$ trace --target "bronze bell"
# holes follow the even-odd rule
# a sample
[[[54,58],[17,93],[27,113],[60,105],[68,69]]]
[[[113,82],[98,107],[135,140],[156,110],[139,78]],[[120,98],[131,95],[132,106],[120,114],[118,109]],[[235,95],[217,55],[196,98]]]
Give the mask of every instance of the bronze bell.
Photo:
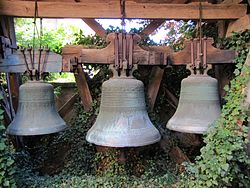
[[[88,132],[86,138],[88,142],[93,143],[97,145],[113,147],[135,147],[153,144],[160,140],[160,133],[154,126],[151,122],[147,113],[146,109],[144,93],[144,87],[142,82],[131,77],[114,77],[103,83],[102,88],[102,95],[101,100],[100,111],[97,118],[95,123],[92,127]]]
[[[167,128],[175,131],[189,133],[194,133],[201,134],[205,133],[208,129],[211,123],[213,123],[220,115],[221,110],[220,109],[220,105],[218,89],[218,84],[216,79],[208,76],[207,74],[202,75],[200,74],[195,75],[191,74],[190,76],[182,80],[181,86],[181,90],[180,94],[179,103],[176,111],[172,118],[167,122]]]
[[[18,109],[16,115],[14,119],[8,127],[7,129],[7,133],[13,135],[27,136],[30,135],[40,135],[53,133],[58,132],[64,130],[67,126],[63,119],[60,117],[55,108],[54,94],[52,85],[41,81],[29,81],[19,87],[19,100]]]

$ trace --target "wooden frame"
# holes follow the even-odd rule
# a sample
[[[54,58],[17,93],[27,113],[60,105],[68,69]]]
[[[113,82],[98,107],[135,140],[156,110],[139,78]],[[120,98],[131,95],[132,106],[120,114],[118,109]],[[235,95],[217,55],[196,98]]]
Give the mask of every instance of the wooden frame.
[[[38,1],[38,16],[45,18],[121,18],[120,1],[118,0],[113,0],[109,1],[105,1],[95,1],[91,2],[87,1],[82,2],[66,1],[68,2],[62,1]],[[152,3],[145,3],[140,1],[135,2],[130,0],[131,1],[126,1],[125,10],[126,18],[130,19],[134,18],[149,19],[174,19],[178,20],[181,19],[185,20],[194,19],[199,19],[199,4],[195,3],[183,4]],[[216,4],[202,3],[202,19],[204,20],[237,19],[245,15],[247,11],[247,5],[241,4]],[[17,1],[1,0],[0,7],[0,15],[23,17],[34,17],[34,8],[35,6],[34,1]]]

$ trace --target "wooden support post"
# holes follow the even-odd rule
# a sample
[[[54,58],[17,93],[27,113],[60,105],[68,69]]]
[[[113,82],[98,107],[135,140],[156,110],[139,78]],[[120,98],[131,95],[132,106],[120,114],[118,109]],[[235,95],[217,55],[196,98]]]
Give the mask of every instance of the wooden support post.
[[[233,32],[238,32],[243,31],[250,28],[250,16],[249,14],[247,15],[243,16],[245,17],[240,18],[237,20],[229,23],[228,29],[227,29],[226,33],[226,37],[228,37],[232,36]]]
[[[174,108],[176,109],[178,105],[178,98],[167,89],[165,89],[166,94],[169,99],[168,98],[168,102],[170,102],[170,105]]]
[[[84,107],[85,111],[90,111],[92,106],[92,98],[88,85],[85,75],[85,74],[81,65],[79,64],[77,68],[77,73],[74,74],[76,81],[77,86],[82,103]]]
[[[214,66],[215,72],[215,76],[218,81],[218,90],[219,88],[220,99],[226,95],[226,93],[224,89],[225,85],[228,85],[230,81],[229,78],[226,77],[225,70],[225,66],[229,66],[227,65],[216,65]],[[217,25],[218,27],[218,36],[222,38],[225,37],[226,33],[226,24],[224,20],[222,21],[218,21]],[[225,1],[224,3],[226,3]]]
[[[151,111],[153,111],[155,102],[157,97],[161,82],[162,79],[164,74],[164,70],[157,66],[154,66],[152,69],[151,73],[150,78],[152,78],[149,83],[147,93],[149,100],[149,106]]]
[[[0,16],[0,26],[2,29],[2,35],[9,38],[11,42],[11,45],[14,49],[17,45],[16,44],[16,39],[14,25],[14,17]],[[12,98],[11,100],[13,100],[13,106],[16,112],[18,104],[19,89],[20,83],[20,75],[17,73],[13,73],[9,75],[10,85],[10,90]]]
[[[10,85],[10,91],[12,96],[13,106],[13,107],[16,113],[18,106],[18,100],[19,94],[20,78],[20,74],[18,73],[12,73],[9,75]]]

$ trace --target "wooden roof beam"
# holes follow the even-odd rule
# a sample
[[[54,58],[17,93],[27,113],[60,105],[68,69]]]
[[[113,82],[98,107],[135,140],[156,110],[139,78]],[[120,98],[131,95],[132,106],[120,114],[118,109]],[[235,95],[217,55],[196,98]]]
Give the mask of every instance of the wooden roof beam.
[[[114,1],[98,3],[72,2],[54,2],[38,1],[38,16],[46,18],[121,18],[120,7],[119,1]],[[199,4],[195,3],[185,4],[171,4],[149,3],[137,3],[133,1],[126,1],[126,18],[156,19],[181,19],[185,20],[194,19],[199,19]],[[247,10],[247,5],[241,4],[214,4],[202,3],[202,17],[204,20],[208,20],[237,19],[245,15]],[[1,0],[0,5],[0,15],[4,15],[22,17],[34,17],[34,1],[15,1]]]
[[[140,35],[142,39],[146,38],[147,36],[151,34],[160,26],[166,21],[162,19],[163,20],[154,20],[149,23],[139,34]]]
[[[89,18],[82,18],[82,19],[91,29],[95,31],[95,33],[101,37],[101,38],[105,39],[107,34],[105,29],[103,28],[101,24],[98,23],[95,19]]]

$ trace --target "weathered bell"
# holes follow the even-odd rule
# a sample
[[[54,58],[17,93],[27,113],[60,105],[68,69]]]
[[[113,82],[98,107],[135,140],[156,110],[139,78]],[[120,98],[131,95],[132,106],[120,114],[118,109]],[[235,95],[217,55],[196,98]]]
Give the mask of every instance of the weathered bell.
[[[213,123],[219,116],[221,111],[220,108],[220,104],[219,97],[217,80],[205,74],[203,75],[193,75],[193,74],[188,77],[182,80],[181,86],[181,90],[180,94],[179,103],[176,111],[172,118],[167,122],[167,128],[176,131],[180,132],[201,134],[205,133],[208,129],[211,123]]]
[[[95,123],[92,127],[88,132],[86,138],[88,142],[93,143],[97,145],[113,147],[136,147],[140,146],[149,145],[159,141],[160,139],[160,133],[154,126],[151,122],[148,116],[146,109],[144,93],[144,87],[142,82],[131,77],[116,77],[104,82],[102,86],[102,95],[101,100],[100,111]]]
[[[52,85],[41,81],[29,81],[19,87],[19,100],[18,109],[16,115],[14,119],[7,129],[7,133],[13,135],[27,136],[30,135],[40,135],[53,133],[58,132],[63,130],[67,127],[63,119],[60,117],[55,108],[54,94]]]

